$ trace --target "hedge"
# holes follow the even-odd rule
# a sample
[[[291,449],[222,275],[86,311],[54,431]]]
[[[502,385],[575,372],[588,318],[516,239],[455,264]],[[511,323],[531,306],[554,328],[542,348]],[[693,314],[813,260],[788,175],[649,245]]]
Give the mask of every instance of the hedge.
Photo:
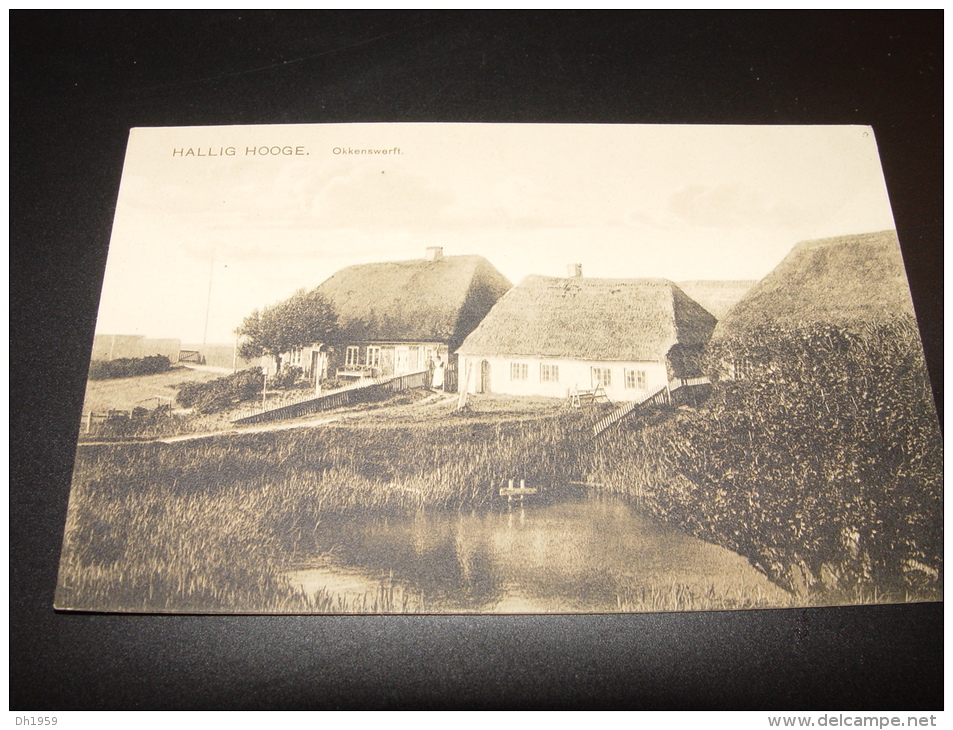
[[[901,597],[908,591],[936,591],[942,584],[942,441],[917,330],[910,322],[897,322],[854,332],[828,325],[790,330],[770,326],[741,339],[717,343],[710,352],[711,374],[717,377],[731,360],[747,359],[750,374],[742,380],[721,380],[703,409],[683,410],[665,424],[639,432],[618,431],[597,454],[598,471],[624,484],[627,473],[640,475],[649,508],[693,533],[739,552],[778,584],[795,593],[885,591]]]
[[[161,355],[154,355],[141,358],[122,358],[105,361],[93,361],[90,366],[88,377],[93,380],[102,380],[155,374],[168,371],[171,367],[171,363],[168,357]]]

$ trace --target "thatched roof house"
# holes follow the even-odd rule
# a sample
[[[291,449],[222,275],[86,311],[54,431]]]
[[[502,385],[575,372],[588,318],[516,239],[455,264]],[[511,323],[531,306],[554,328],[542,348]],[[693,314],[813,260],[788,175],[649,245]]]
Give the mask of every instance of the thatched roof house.
[[[345,339],[412,342],[427,341],[443,342],[456,348],[504,293],[512,287],[511,283],[480,255],[444,256],[431,251],[430,258],[349,266],[336,273],[317,288],[335,306]]]
[[[439,356],[443,364],[504,293],[511,288],[512,284],[483,257],[472,255],[443,257],[442,248],[432,247],[423,259],[350,266],[336,273],[317,288],[335,307],[342,332],[341,343],[337,349],[343,356],[343,362],[333,364],[345,375],[385,375],[426,369],[430,359]]]
[[[775,269],[749,291],[718,324],[713,338],[720,340],[742,336],[766,325],[775,325],[792,329],[813,324],[830,324],[853,329],[899,317],[915,317],[896,231],[888,231],[808,241],[797,244]]]
[[[670,374],[685,378],[697,374],[697,358],[715,326],[715,318],[670,281],[658,279],[591,279],[575,276],[566,279],[530,276],[508,292],[466,339],[460,349],[462,378],[470,368],[469,391],[474,392],[497,392],[532,395],[565,396],[567,391],[603,386],[612,400],[633,400],[667,382]]]

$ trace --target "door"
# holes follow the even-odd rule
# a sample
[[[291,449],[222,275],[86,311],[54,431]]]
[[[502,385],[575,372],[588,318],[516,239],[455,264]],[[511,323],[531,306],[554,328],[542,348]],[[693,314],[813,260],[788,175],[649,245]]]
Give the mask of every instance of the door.
[[[490,363],[486,360],[482,360],[480,368],[480,393],[491,393],[490,368]]]
[[[311,354],[310,376],[314,379],[319,380],[325,377],[326,373],[327,361],[326,354],[312,349]]]
[[[409,347],[397,347],[395,351],[395,375],[400,375],[408,372],[409,351]]]

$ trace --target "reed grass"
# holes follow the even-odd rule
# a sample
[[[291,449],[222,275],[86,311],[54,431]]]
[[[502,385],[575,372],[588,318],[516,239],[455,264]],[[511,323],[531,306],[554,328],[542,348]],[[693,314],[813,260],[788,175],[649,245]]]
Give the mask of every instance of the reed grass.
[[[640,587],[626,587],[618,589],[617,608],[620,612],[659,612],[710,611],[793,607],[798,605],[793,596],[766,595],[763,591],[711,584],[700,586],[674,582],[664,586]]]
[[[424,610],[424,603],[405,604],[380,596],[344,609],[294,588],[283,575],[289,560],[316,550],[322,516],[417,510],[422,507],[458,510],[490,503],[503,478],[524,478],[536,484],[555,484],[561,479],[570,441],[567,436],[578,413],[534,420],[408,427],[333,427],[236,435],[168,445],[154,443],[88,446],[78,452],[66,529],[56,601],[63,608],[127,611],[315,612],[343,610]]]

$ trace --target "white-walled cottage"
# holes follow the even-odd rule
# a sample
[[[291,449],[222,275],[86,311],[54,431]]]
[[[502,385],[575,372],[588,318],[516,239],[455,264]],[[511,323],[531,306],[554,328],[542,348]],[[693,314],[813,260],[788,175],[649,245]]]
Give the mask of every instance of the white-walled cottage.
[[[685,378],[700,375],[700,357],[716,323],[715,318],[670,281],[659,279],[584,279],[577,265],[569,278],[529,276],[504,296],[459,347],[459,376],[469,392],[564,397],[574,392],[602,387],[613,402],[639,400],[676,377]]]
[[[455,350],[512,284],[483,257],[474,255],[444,256],[442,247],[430,247],[422,259],[350,266],[336,273],[318,287],[337,311],[341,334],[332,347],[322,349],[328,356],[322,363],[328,375],[346,377],[377,377],[410,373],[428,369],[428,362],[438,357],[451,374],[456,364]],[[303,360],[317,355],[301,353]]]

